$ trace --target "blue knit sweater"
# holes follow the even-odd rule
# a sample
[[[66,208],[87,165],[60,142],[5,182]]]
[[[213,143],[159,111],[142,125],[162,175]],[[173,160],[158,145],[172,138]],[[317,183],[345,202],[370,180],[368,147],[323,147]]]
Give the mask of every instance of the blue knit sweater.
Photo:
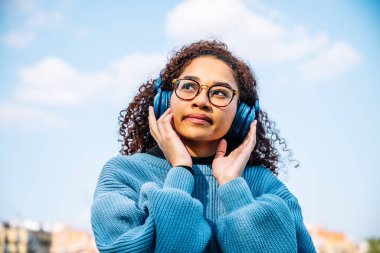
[[[131,156],[118,156],[108,161],[101,172],[94,196],[91,220],[97,246],[100,252],[244,252],[315,252],[311,238],[303,223],[301,210],[297,200],[279,180],[266,168],[254,166],[246,167],[242,176],[220,186],[212,175],[211,164],[193,164],[193,176],[186,168],[178,167],[172,168],[166,160],[150,154],[138,153]]]

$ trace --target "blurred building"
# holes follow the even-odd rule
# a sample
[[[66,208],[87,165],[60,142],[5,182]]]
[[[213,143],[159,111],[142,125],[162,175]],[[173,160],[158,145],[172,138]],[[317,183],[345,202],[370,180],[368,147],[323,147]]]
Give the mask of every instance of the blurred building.
[[[0,252],[27,252],[28,239],[27,230],[22,228],[15,227],[11,227],[9,223],[0,223]]]
[[[357,253],[363,251],[359,251],[359,247],[353,242],[346,238],[345,233],[329,231],[321,227],[315,226],[308,226],[308,229],[318,253]]]
[[[98,252],[93,235],[84,231],[75,230],[63,224],[56,224],[52,225],[42,224],[32,221],[14,221],[12,222],[0,222],[0,253],[31,253],[35,252],[42,253],[48,252],[57,253],[83,252],[94,253]],[[315,246],[318,253],[362,253],[368,251],[368,245],[363,242],[360,247],[346,237],[344,233],[331,231],[319,226],[307,226]]]
[[[98,252],[96,248],[94,237],[87,232],[74,230],[66,226],[59,224],[52,225],[42,224],[32,221],[14,221],[10,222],[0,222],[0,253],[49,253],[47,252],[57,253],[84,252],[93,253]]]
[[[92,235],[84,231],[74,230],[67,226],[61,225],[56,225],[52,232],[52,239],[51,252],[54,253],[80,252],[85,252],[92,253],[98,252],[96,246],[94,238]]]
[[[51,233],[47,231],[43,230],[42,226],[34,225],[39,223],[33,223],[33,228],[29,227],[31,223],[28,221],[27,223],[13,222],[10,223],[6,222],[0,222],[0,252],[9,253],[31,253],[35,252],[42,253],[48,253],[50,249],[51,241]]]

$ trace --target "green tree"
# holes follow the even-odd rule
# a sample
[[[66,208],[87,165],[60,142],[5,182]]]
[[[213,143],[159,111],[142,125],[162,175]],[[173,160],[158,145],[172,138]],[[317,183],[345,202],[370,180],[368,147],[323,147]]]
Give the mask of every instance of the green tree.
[[[367,240],[368,245],[368,249],[367,253],[380,253],[380,239],[379,239],[372,238]]]

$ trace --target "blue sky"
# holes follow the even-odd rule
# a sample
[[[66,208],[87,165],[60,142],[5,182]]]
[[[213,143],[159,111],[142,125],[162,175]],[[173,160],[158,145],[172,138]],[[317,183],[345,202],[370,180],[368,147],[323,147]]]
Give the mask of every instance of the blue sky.
[[[300,168],[289,167],[280,177],[300,201],[306,223],[345,233],[356,241],[373,236],[380,237],[380,193],[378,164],[380,135],[380,73],[378,69],[380,61],[380,5],[378,1],[247,1],[107,1],[28,1],[19,0],[0,2],[0,220],[31,219],[43,222],[65,222],[77,228],[90,229],[89,221],[92,196],[100,170],[106,161],[118,153],[117,118],[120,110],[130,102],[140,84],[149,78],[155,77],[172,51],[185,43],[206,38],[217,38],[227,43],[232,51],[249,63],[258,77],[261,106],[277,124],[301,164]]]

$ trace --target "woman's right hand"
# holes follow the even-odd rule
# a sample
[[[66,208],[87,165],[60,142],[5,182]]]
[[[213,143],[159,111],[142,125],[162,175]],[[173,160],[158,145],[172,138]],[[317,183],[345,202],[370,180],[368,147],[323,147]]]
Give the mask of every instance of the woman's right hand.
[[[149,105],[149,122],[150,132],[160,148],[163,152],[166,158],[173,167],[180,165],[183,165],[192,167],[192,161],[191,157],[186,148],[173,128],[171,123],[173,118],[171,108],[164,112],[158,120],[156,120],[153,107]]]

